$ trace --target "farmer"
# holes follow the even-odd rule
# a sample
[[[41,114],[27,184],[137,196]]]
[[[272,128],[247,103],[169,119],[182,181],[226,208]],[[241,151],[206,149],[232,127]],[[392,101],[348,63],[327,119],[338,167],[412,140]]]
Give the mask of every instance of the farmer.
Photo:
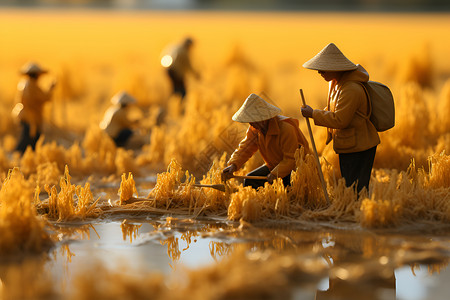
[[[246,175],[253,176],[267,176],[267,180],[244,179],[244,186],[251,186],[256,189],[261,186],[266,182],[272,183],[278,177],[282,178],[285,186],[290,185],[290,179],[291,171],[295,169],[295,161],[294,154],[298,148],[304,147],[306,152],[309,153],[309,147],[306,139],[300,130],[298,120],[279,115],[281,111],[278,107],[271,105],[255,94],[250,94],[241,107],[234,115],[232,119],[238,122],[250,124],[245,137],[240,143],[238,148],[235,150],[222,173],[225,180],[233,177],[233,173],[242,167],[245,162],[253,156],[255,152],[259,150],[265,164]]]
[[[166,68],[167,72],[172,84],[173,93],[181,95],[181,98],[184,98],[186,94],[186,85],[185,83],[188,72],[189,73],[193,74],[197,79],[201,78],[199,74],[192,66],[190,55],[193,44],[193,40],[190,38],[186,38],[182,43],[171,47],[163,53],[165,54],[161,60],[162,66]]]
[[[339,161],[341,174],[345,180],[347,187],[355,183],[358,193],[364,188],[368,191],[371,173],[377,146],[380,142],[377,130],[367,117],[370,109],[364,89],[360,82],[367,82],[369,78],[367,71],[361,65],[356,65],[346,58],[343,54],[332,42],[319,52],[315,57],[303,64],[303,67],[317,71],[329,84],[328,101],[325,110],[313,109],[309,106],[302,107],[301,112],[304,117],[312,118],[316,125],[328,127],[327,145],[332,139],[334,150],[339,156]]]
[[[128,110],[131,105],[137,102],[132,96],[125,92],[120,92],[113,96],[111,100],[112,104],[106,111],[103,119],[100,124],[100,128],[106,132],[114,141],[117,147],[124,147],[129,139],[133,134],[132,126],[133,128],[137,122],[137,120],[130,120],[128,116]]]
[[[38,79],[47,72],[38,65],[34,63],[29,63],[21,68],[21,74],[25,76],[19,83],[16,98],[16,104],[12,111],[13,115],[20,120],[21,128],[21,134],[15,150],[23,154],[28,146],[31,146],[33,150],[41,134],[43,119],[43,108],[45,103],[51,100],[52,95],[56,82],[52,82],[48,90],[45,91],[40,88],[38,84]]]

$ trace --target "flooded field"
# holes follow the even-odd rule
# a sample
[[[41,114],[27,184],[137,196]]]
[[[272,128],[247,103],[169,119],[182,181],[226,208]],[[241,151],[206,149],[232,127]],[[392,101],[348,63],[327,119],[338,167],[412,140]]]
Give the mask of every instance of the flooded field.
[[[0,11],[0,215],[0,299],[406,299],[448,299],[450,274],[450,120],[450,43],[442,38],[450,31],[450,17],[446,14],[417,14],[245,13],[57,11],[5,10]],[[330,203],[325,202],[313,156],[297,151],[296,168],[291,177],[292,188],[285,189],[280,180],[257,191],[242,187],[241,180],[229,180],[224,191],[195,187],[193,183],[222,184],[220,172],[247,128],[231,121],[231,117],[250,93],[257,93],[281,107],[284,115],[299,119],[303,133],[307,136],[306,124],[300,114],[299,88],[303,89],[310,106],[324,106],[328,85],[315,73],[300,67],[329,41],[338,44],[353,61],[363,64],[373,79],[387,84],[393,91],[396,108],[396,127],[381,134],[369,192],[358,195],[340,179],[337,157],[331,146],[325,146],[326,132],[317,127],[313,128]],[[23,155],[13,151],[19,135],[19,125],[11,114],[21,65],[33,60],[50,70],[41,84],[49,85],[53,79],[57,82],[53,99],[44,108],[44,129],[35,150],[27,149]],[[134,115],[141,119],[134,143],[126,148],[118,147],[98,126],[113,94],[124,89],[138,99]],[[160,64],[162,50],[169,44],[190,35],[195,41],[194,63],[202,77],[188,79],[186,99],[171,94],[168,79]],[[261,157],[251,158],[241,174],[261,164]],[[164,122],[157,121],[163,110]],[[332,26],[341,32],[330,32]]]

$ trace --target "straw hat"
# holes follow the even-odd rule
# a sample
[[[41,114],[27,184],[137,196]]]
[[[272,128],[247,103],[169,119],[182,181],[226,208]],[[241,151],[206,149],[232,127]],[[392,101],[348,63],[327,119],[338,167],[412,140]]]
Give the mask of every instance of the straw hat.
[[[344,54],[337,48],[335,44],[331,43],[324,48],[315,56],[311,59],[303,64],[303,67],[314,70],[325,71],[346,71],[358,69],[356,65],[344,56]]]
[[[31,63],[28,63],[21,68],[20,72],[25,75],[29,75],[34,74],[38,75],[43,74],[48,72],[48,71],[43,69],[38,65],[35,63],[29,62]]]
[[[247,98],[243,104],[237,112],[233,115],[232,120],[243,123],[257,122],[266,120],[274,117],[280,114],[281,110],[277,107],[273,105],[268,103],[257,95],[252,93]]]
[[[125,92],[120,92],[118,93],[112,97],[111,102],[114,104],[121,104],[119,105],[128,104],[133,104],[137,102],[136,99],[127,93]]]

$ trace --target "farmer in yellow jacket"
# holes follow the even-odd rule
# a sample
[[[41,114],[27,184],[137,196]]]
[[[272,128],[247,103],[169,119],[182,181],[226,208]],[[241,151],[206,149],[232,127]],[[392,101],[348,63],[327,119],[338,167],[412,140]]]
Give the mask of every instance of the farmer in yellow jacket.
[[[43,119],[43,110],[44,104],[50,100],[56,83],[52,83],[49,89],[45,91],[40,88],[38,84],[38,80],[42,74],[48,73],[35,63],[28,63],[21,69],[21,73],[26,76],[18,83],[18,91],[16,97],[16,104],[13,110],[13,115],[19,118],[22,128],[20,137],[15,150],[22,153],[26,150],[27,146],[31,146],[33,150],[41,134]]]
[[[265,182],[271,182],[278,177],[282,178],[285,186],[290,185],[290,179],[291,171],[295,169],[295,160],[294,155],[297,149],[301,147],[305,148],[306,153],[309,153],[309,147],[306,139],[300,130],[298,120],[280,115],[281,110],[277,107],[270,104],[257,95],[251,94],[232,118],[234,121],[250,124],[245,137],[240,143],[238,149],[235,150],[227,164],[229,165],[222,172],[224,179],[232,178],[234,172],[241,168],[245,162],[249,159],[259,150],[265,164],[246,175],[255,176],[267,176],[267,180],[262,180],[246,179],[243,186],[250,186],[257,188],[264,185]]]
[[[184,98],[186,94],[186,83],[185,85],[186,78],[189,73],[193,74],[197,79],[200,78],[199,73],[193,68],[190,55],[194,43],[191,38],[185,38],[181,44],[171,46],[165,50],[161,62],[162,66],[166,68],[167,72],[172,84],[173,92],[181,95],[181,98]]]
[[[106,132],[113,140],[117,147],[124,147],[127,143],[133,134],[132,128],[137,124],[137,120],[131,120],[128,115],[128,109],[131,105],[137,103],[136,99],[129,94],[125,92],[119,92],[111,98],[112,105],[105,111],[104,117],[100,124],[100,128]]]
[[[332,42],[310,60],[304,63],[303,67],[317,71],[329,84],[328,103],[325,110],[313,109],[309,106],[301,108],[302,116],[313,119],[316,125],[328,127],[327,145],[332,139],[334,150],[339,156],[340,171],[348,187],[355,183],[358,193],[364,188],[368,190],[371,173],[377,146],[380,142],[377,130],[368,118],[370,109],[367,96],[361,83],[369,81],[369,75],[364,68],[351,62],[344,55]]]

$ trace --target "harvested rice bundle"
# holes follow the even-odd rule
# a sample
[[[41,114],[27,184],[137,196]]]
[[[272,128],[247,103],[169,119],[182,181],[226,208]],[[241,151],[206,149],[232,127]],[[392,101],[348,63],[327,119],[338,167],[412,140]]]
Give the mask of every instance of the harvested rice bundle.
[[[54,244],[50,236],[45,229],[45,224],[43,220],[37,216],[33,198],[36,196],[34,185],[24,179],[23,175],[18,168],[11,169],[0,190],[0,255],[8,255],[24,253],[37,253],[46,251]]]
[[[92,193],[90,190],[90,186],[88,182],[86,183],[84,188],[80,186],[71,185],[71,178],[68,167],[66,165],[64,175],[60,181],[60,191],[58,194],[55,186],[50,187],[46,184],[45,189],[49,196],[49,211],[48,216],[51,218],[57,218],[58,222],[79,219],[84,219],[88,217],[96,217],[100,214],[100,210],[96,209],[96,205],[100,198],[100,197],[94,202]],[[74,194],[76,194],[78,202],[74,200]]]
[[[261,193],[249,186],[245,187],[239,186],[239,190],[231,195],[230,203],[228,207],[228,219],[233,220],[256,221],[261,220],[262,214],[262,209],[261,200],[259,196]],[[261,191],[262,187],[258,190]]]
[[[181,182],[182,177],[183,173],[181,165],[174,160],[172,160],[168,166],[167,171],[159,174],[157,174],[157,182],[154,188],[147,197],[154,197],[155,201],[155,206],[157,201],[167,201],[175,195],[175,189]]]
[[[230,194],[233,189],[237,188],[237,184],[235,180],[230,180],[224,183],[222,181],[222,171],[226,164],[227,155],[225,152],[220,159],[214,161],[210,169],[200,182],[202,184],[225,184],[226,192],[224,193],[218,190],[210,188],[202,188],[202,196],[204,196],[205,201],[211,210],[221,213],[227,209],[230,199]]]
[[[309,154],[305,155],[303,147],[295,152],[296,168],[291,175],[291,189],[288,195],[303,208],[315,209],[326,206],[326,202],[323,189],[321,184],[316,162],[315,161],[313,156]]]
[[[120,187],[118,191],[118,193],[120,197],[119,201],[119,205],[123,205],[134,196],[135,193],[138,198],[138,194],[133,176],[131,172],[128,173],[128,178],[126,178],[125,173],[122,174]]]
[[[403,206],[407,201],[414,189],[406,173],[402,172],[400,173],[396,170],[376,170],[372,180],[372,193],[371,198],[365,198],[362,200],[360,210],[361,210],[360,221],[361,225],[365,227],[384,227],[397,225],[402,217],[403,210]]]

